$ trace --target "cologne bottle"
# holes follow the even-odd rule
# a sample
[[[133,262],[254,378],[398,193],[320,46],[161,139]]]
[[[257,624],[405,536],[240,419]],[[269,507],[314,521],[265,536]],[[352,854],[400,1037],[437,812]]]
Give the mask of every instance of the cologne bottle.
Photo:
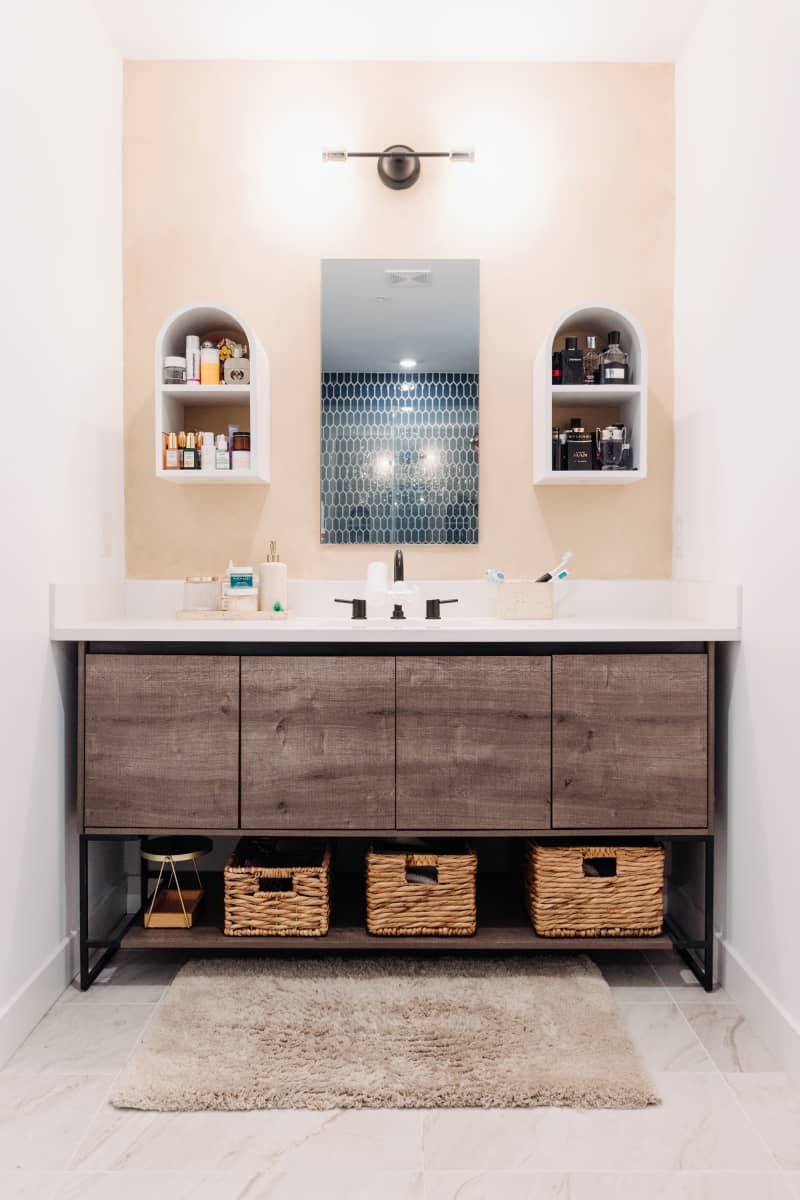
[[[567,434],[567,470],[593,470],[592,435],[583,428],[582,418],[573,418],[570,423],[570,428]]]
[[[586,339],[586,348],[583,358],[583,384],[600,384],[602,360],[602,356],[597,347],[597,337],[589,334]]]
[[[565,347],[562,353],[562,384],[567,385],[580,385],[583,381],[583,356],[578,347],[578,337],[568,336],[565,340]]]
[[[552,385],[560,385],[562,382],[562,354],[559,350],[552,353]]]
[[[602,357],[601,380],[602,384],[628,384],[628,355],[622,348],[620,344],[621,335],[619,331],[610,331],[608,335],[608,346]]]

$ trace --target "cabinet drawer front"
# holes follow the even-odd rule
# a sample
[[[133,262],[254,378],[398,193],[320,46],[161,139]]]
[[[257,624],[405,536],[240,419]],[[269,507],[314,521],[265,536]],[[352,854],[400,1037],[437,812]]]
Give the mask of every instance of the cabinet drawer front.
[[[550,827],[550,658],[533,656],[430,656],[397,658],[397,824],[402,829],[529,829]]]
[[[90,827],[129,828],[225,828],[238,824],[239,661],[237,657],[176,655],[88,654],[85,672],[85,824]]]
[[[242,825],[248,828],[386,829],[394,826],[395,667],[393,657],[256,656],[242,658]]]
[[[555,828],[701,828],[708,824],[708,659],[702,654],[557,655],[553,660],[553,824]]]

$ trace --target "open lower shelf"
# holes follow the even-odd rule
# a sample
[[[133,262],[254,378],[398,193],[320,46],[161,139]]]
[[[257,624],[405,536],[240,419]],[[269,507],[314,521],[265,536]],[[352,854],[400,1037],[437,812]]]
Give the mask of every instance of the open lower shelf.
[[[480,881],[478,892],[478,930],[473,936],[375,936],[367,933],[365,925],[364,879],[358,876],[338,876],[334,879],[331,924],[328,934],[322,937],[228,936],[224,934],[222,876],[219,872],[202,876],[206,894],[193,928],[144,928],[140,918],[128,928],[121,940],[122,948],[133,950],[163,949],[204,951],[291,950],[347,951],[385,949],[422,951],[433,950],[474,951],[478,950],[519,951],[672,949],[672,939],[666,934],[654,937],[587,938],[543,938],[534,933],[513,880],[503,875],[503,882],[513,895],[504,894],[489,876]]]

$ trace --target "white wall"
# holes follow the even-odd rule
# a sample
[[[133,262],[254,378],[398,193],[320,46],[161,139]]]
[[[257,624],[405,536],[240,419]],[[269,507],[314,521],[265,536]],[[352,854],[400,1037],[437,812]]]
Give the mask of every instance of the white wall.
[[[718,915],[723,981],[792,1069],[800,1076],[800,867],[800,785],[798,728],[800,672],[800,574],[797,527],[800,516],[800,463],[796,443],[800,424],[798,358],[800,254],[800,92],[797,69],[800,11],[797,0],[710,0],[677,67],[675,478],[674,575],[740,580],[744,586],[744,639],[740,649],[724,655],[721,696],[728,745],[728,771],[720,780],[723,842],[727,843],[727,870],[720,887]]]
[[[0,78],[0,227],[2,231],[0,326],[3,332],[3,461],[0,488],[3,576],[0,589],[2,788],[3,865],[0,874],[0,1063],[54,1000],[69,976],[76,928],[73,751],[74,654],[50,645],[48,634],[48,584],[53,580],[118,576],[124,571],[121,398],[121,65],[87,0],[27,0],[4,8],[5,53]]]

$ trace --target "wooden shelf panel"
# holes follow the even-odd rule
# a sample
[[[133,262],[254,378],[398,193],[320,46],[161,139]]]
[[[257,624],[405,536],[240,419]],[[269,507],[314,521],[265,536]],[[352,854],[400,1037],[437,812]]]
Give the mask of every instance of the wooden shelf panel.
[[[290,950],[348,951],[395,950],[507,951],[610,950],[672,949],[670,936],[617,938],[543,938],[534,933],[521,900],[516,893],[516,877],[505,874],[494,883],[488,878],[481,881],[478,896],[478,929],[475,935],[466,937],[408,936],[389,937],[369,935],[365,927],[364,880],[358,877],[337,877],[334,882],[331,928],[325,937],[231,937],[223,934],[222,875],[213,874],[203,877],[207,891],[204,905],[199,911],[192,929],[144,929],[140,922],[132,925],[122,938],[122,948],[132,950],[166,949],[199,951]],[[512,896],[501,894],[498,888],[500,879]]]

